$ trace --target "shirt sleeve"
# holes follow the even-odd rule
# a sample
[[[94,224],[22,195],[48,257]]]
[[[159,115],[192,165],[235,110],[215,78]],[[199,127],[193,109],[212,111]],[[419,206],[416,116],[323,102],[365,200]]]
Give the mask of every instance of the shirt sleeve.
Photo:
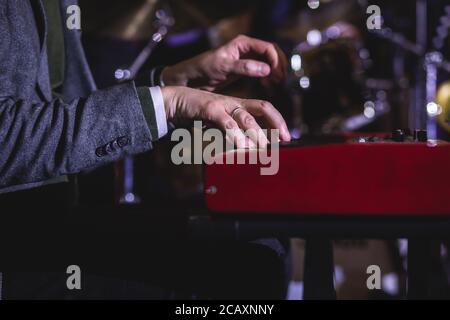
[[[139,87],[138,92],[139,96],[144,115],[148,125],[153,141],[159,139],[168,133],[168,129],[167,120],[165,109],[164,102],[162,94],[160,87],[156,86],[151,88],[143,87]]]
[[[158,139],[166,135],[168,131],[167,122],[167,117],[166,115],[164,102],[161,89],[158,85],[157,87],[151,87],[149,88],[151,97],[152,98],[155,111],[157,127],[158,129]]]

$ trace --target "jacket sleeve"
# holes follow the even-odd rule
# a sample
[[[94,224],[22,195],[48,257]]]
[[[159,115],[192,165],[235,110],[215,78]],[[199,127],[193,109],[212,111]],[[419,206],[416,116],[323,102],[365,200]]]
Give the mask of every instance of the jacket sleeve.
[[[137,90],[133,82],[129,82],[106,89],[97,91],[85,98],[79,98],[66,103],[59,98],[48,102],[34,102],[12,97],[0,97],[0,188],[15,185],[42,181],[58,176],[77,173],[86,169],[94,168],[116,160],[127,154],[135,154],[149,150],[152,146],[151,124],[146,120]]]

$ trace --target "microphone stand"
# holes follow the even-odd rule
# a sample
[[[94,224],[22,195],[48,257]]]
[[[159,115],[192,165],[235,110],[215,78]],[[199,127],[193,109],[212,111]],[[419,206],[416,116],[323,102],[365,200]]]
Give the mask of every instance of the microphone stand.
[[[128,68],[122,69],[117,69],[115,72],[115,78],[118,83],[134,79],[144,64],[153,52],[156,46],[164,39],[168,32],[168,30],[173,24],[174,19],[170,14],[168,9],[161,9],[156,11],[156,19],[157,31],[152,36],[150,40],[134,61]],[[123,160],[122,167],[115,170],[120,171],[116,173],[116,181],[119,180],[118,185],[119,189],[116,201],[120,204],[136,204],[140,203],[140,198],[135,194],[134,187],[134,157],[128,154]]]

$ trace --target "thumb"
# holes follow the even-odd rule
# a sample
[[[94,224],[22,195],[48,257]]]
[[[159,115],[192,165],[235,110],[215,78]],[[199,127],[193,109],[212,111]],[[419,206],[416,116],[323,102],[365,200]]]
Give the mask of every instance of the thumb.
[[[270,66],[266,63],[253,60],[248,60],[242,59],[235,62],[234,63],[231,71],[235,74],[243,76],[256,77],[265,77],[269,75],[271,71]]]

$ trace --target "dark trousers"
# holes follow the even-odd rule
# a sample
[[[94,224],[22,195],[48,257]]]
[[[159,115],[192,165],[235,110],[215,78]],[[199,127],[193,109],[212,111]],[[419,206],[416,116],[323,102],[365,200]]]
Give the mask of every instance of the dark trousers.
[[[165,237],[141,234],[103,233],[88,236],[83,228],[78,228],[71,246],[66,246],[67,241],[57,235],[65,235],[62,222],[67,214],[70,201],[69,186],[60,184],[22,192],[0,196],[1,220],[0,226],[3,231],[0,246],[0,252],[9,252],[0,258],[0,271],[3,267],[3,299],[156,299],[179,298],[246,299],[285,299],[286,283],[284,259],[284,249],[276,239],[250,242],[187,239],[184,234],[169,234]],[[81,267],[81,290],[69,290],[66,285],[66,267],[72,263]],[[84,241],[89,243],[78,252],[76,246]],[[57,260],[64,255],[66,260]]]

